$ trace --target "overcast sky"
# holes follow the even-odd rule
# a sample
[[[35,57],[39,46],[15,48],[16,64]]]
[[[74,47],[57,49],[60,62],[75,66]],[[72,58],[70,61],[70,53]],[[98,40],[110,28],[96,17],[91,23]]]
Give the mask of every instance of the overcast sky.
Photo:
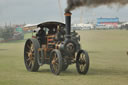
[[[9,24],[11,22],[13,24],[32,23],[30,24],[38,23],[46,21],[62,21],[60,14],[60,10],[58,4],[58,0],[0,0],[0,25],[7,23]],[[85,23],[91,21],[96,21],[96,18],[101,17],[119,17],[121,21],[128,21],[128,6],[120,7],[121,6],[117,6],[113,5],[115,6],[102,6],[95,8],[85,8],[87,7],[81,8],[77,8],[76,10],[72,11],[72,22],[74,23],[78,23],[80,22],[81,10],[82,8],[84,13],[83,16],[83,20]],[[61,9],[64,14],[64,9],[65,9],[67,5],[66,4],[66,0],[60,0],[61,2],[62,9]],[[64,16],[63,17],[64,19]]]

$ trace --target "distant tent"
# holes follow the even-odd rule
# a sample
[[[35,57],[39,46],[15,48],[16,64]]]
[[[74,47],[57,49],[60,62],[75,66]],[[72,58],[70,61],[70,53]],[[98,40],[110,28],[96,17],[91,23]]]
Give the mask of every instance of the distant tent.
[[[36,28],[38,24],[26,24],[24,27],[23,31],[24,29],[24,31],[36,29]]]

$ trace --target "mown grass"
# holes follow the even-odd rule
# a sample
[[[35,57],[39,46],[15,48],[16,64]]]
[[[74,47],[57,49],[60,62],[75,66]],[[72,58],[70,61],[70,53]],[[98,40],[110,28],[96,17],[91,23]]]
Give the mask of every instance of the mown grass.
[[[13,42],[5,43],[0,43],[0,85],[127,85],[128,83],[128,55],[125,54],[128,50],[128,31],[122,30],[111,30],[109,31],[105,30],[101,31],[97,30],[93,30],[91,31],[79,31],[79,32],[81,36],[81,42],[82,48],[88,51],[90,58],[90,67],[89,71],[87,75],[80,75],[77,73],[75,65],[71,65],[67,70],[68,71],[63,72],[58,76],[53,75],[50,70],[49,65],[45,65],[41,67],[40,66],[39,72],[28,72],[25,67],[24,64],[23,54],[24,44],[25,40]],[[31,35],[29,34],[24,38],[27,38]]]

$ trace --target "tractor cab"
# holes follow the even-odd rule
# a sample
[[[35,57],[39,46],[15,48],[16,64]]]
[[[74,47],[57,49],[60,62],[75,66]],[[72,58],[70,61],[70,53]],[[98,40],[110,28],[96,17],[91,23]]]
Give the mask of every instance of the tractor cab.
[[[46,23],[42,23],[38,25],[37,24],[37,28],[39,28],[38,32],[37,30],[36,32],[36,36],[35,37],[39,40],[40,46],[44,49],[46,50],[44,51],[49,51],[53,49],[55,49],[56,46],[54,45],[58,42],[59,44],[59,42],[64,41],[65,32],[64,27],[65,29],[65,24],[58,22],[44,22]]]

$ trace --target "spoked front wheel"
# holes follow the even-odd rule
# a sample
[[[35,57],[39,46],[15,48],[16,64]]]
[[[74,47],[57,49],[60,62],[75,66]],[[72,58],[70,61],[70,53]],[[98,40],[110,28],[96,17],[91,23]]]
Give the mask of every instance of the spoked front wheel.
[[[87,52],[83,50],[80,50],[77,55],[76,60],[76,66],[78,73],[83,74],[87,74],[89,67],[89,57]]]
[[[62,58],[61,54],[59,50],[56,49],[51,52],[50,61],[50,66],[51,70],[55,75],[59,75],[62,70]]]

